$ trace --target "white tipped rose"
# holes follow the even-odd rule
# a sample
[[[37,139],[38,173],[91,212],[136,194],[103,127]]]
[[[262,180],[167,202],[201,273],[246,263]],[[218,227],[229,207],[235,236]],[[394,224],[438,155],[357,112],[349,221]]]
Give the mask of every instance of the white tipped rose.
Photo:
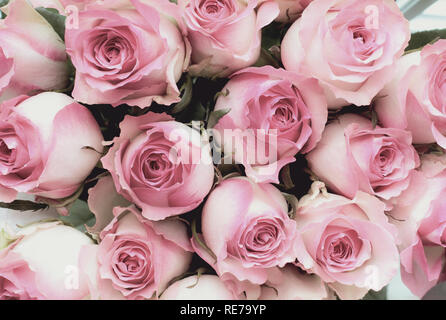
[[[6,248],[0,251],[0,299],[49,299],[54,300],[83,299],[89,296],[88,286],[79,275],[78,263],[79,253],[82,246],[93,243],[91,239],[81,232],[75,229],[56,222],[31,225],[19,231],[15,237],[19,238]]]

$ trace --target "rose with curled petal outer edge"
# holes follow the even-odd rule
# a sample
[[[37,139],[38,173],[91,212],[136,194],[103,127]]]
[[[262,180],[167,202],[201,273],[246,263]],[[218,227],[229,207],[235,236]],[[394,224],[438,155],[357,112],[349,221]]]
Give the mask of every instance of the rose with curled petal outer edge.
[[[222,90],[226,94],[218,96],[214,110],[220,110],[229,109],[228,113],[219,120],[213,131],[215,140],[222,146],[225,153],[232,154],[234,160],[244,165],[247,176],[257,182],[279,183],[278,176],[283,166],[294,161],[296,153],[307,153],[314,149],[321,138],[328,116],[326,100],[317,80],[309,78],[280,69],[269,66],[257,68],[253,67],[244,69],[232,75],[230,80]]]
[[[394,77],[379,94],[374,105],[380,121],[385,126],[404,129],[412,133],[414,143],[420,144],[436,143],[446,149],[446,40],[442,39],[433,44],[425,46],[422,50],[410,53],[401,58],[398,62]]]
[[[191,65],[188,72],[194,76],[215,77],[226,77],[236,71],[254,64],[260,56],[261,48],[261,30],[275,19],[279,13],[278,5],[274,1],[250,0],[225,0],[221,1],[211,0],[178,0],[179,5],[182,9],[182,15],[188,30],[188,35],[192,48]]]
[[[416,295],[421,298],[430,289],[444,279],[444,269],[446,261],[445,249],[446,245],[446,157],[432,154],[427,154],[422,157],[422,166],[406,191],[398,198],[396,204],[390,213],[393,218],[391,222],[397,226],[400,241],[399,246],[401,261],[401,277],[406,286]]]
[[[304,11],[301,18],[294,22],[286,34],[281,45],[281,56],[285,69],[305,74],[319,80],[325,91],[330,109],[337,109],[352,104],[359,106],[369,105],[373,99],[384,86],[393,77],[396,61],[402,56],[410,38],[409,22],[405,18],[394,0],[319,0],[312,1]]]
[[[391,207],[392,199],[398,196],[408,187],[416,168],[420,165],[419,157],[415,149],[412,145],[411,133],[402,129],[374,127],[371,121],[361,116],[353,114],[347,114],[339,117],[325,127],[322,139],[315,149],[306,156],[309,167],[320,180],[325,182],[331,190],[346,197],[353,198],[359,190],[372,194],[384,200]]]
[[[63,225],[59,221],[49,223],[37,223],[21,229],[16,235],[17,239],[7,247],[0,251],[0,300],[78,300],[88,298],[90,294],[87,281],[79,277],[79,257],[83,246],[93,244],[92,240],[81,232],[73,228]]]
[[[69,77],[68,57],[65,51],[65,46],[62,40],[47,21],[25,0],[11,0],[7,7],[7,17],[0,21],[0,102],[22,95],[32,95],[46,91],[53,91],[65,89],[68,85]]]
[[[113,139],[113,145],[106,155],[101,160],[105,169],[110,171],[118,193],[142,209],[142,215],[146,218],[152,220],[162,220],[168,217],[188,212],[199,206],[212,187],[214,179],[214,169],[210,152],[209,142],[204,140],[198,131],[182,123],[174,121],[172,117],[164,113],[160,114],[150,112],[140,117],[126,116],[120,125],[121,132],[119,137]]]
[[[142,1],[138,0],[108,0],[99,4],[90,4],[79,12],[79,27],[67,28],[65,35],[66,47],[76,71],[73,97],[80,102],[90,104],[110,104],[114,106],[125,104],[142,108],[149,107],[153,101],[164,106],[180,101],[180,92],[176,84],[185,69],[189,64],[190,49],[178,8],[175,4],[161,0]]]
[[[261,293],[261,286],[269,280],[280,275],[279,267],[295,261],[298,250],[302,249],[302,244],[297,233],[296,224],[288,215],[288,204],[281,192],[271,184],[258,184],[245,177],[238,177],[225,179],[210,194],[203,208],[202,221],[202,234],[192,240],[195,251],[214,268],[217,274],[237,297],[252,299],[257,299]],[[214,256],[199,243],[205,243]]]
[[[178,220],[167,220],[155,222],[144,219],[138,209],[133,206],[126,208],[116,207],[113,211],[115,217],[105,229],[100,233],[100,241],[98,245],[83,246],[80,256],[81,279],[86,279],[93,299],[126,299],[130,300],[149,299],[156,299],[167,287],[170,281],[186,272],[192,259],[192,248],[189,241],[185,224]]]
[[[103,137],[98,124],[89,110],[65,94],[52,92],[45,92],[32,97],[22,96],[1,103],[0,114],[0,200],[4,202],[10,202],[14,200],[19,192],[30,193],[44,198],[55,199],[67,198],[76,192],[93,169],[100,158],[103,148]]]
[[[337,195],[328,193],[323,182],[313,182],[310,192],[299,201],[298,209],[294,219],[297,223],[297,229],[303,241],[306,250],[299,250],[298,263],[305,269],[319,276],[342,299],[361,299],[370,290],[378,291],[388,284],[397,273],[399,266],[399,255],[396,243],[397,229],[389,222],[385,212],[385,204],[372,195],[359,191],[353,200]]]

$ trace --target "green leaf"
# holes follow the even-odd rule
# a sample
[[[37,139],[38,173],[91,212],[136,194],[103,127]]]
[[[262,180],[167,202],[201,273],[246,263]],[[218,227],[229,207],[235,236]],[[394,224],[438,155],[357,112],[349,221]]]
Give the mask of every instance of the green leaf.
[[[419,32],[412,34],[411,39],[409,43],[409,45],[406,49],[406,52],[412,50],[419,49],[432,42],[436,39],[446,39],[446,29],[439,29],[435,30],[431,30],[427,31]]]
[[[210,116],[209,116],[207,128],[213,128],[219,121],[222,117],[229,113],[232,110],[229,108],[224,108],[226,109],[222,109],[211,112]]]
[[[0,229],[0,250],[4,249],[5,248],[11,243],[16,239],[5,230],[4,229]]]
[[[0,8],[6,6],[9,2],[9,0],[0,0]],[[4,19],[6,16],[6,15],[1,9],[0,11],[0,19]]]
[[[26,200],[16,200],[10,203],[6,203],[0,202],[0,208],[4,208],[13,210],[22,211],[36,211],[43,210],[48,208],[48,205],[44,203],[38,203]]]
[[[88,208],[88,204],[84,201],[77,199],[69,208],[69,216],[60,216],[59,219],[65,223],[83,232],[87,232],[86,231],[85,225],[92,226],[95,222],[95,217]]]
[[[285,188],[285,190],[289,190],[295,187],[295,186],[291,177],[291,172],[290,167],[289,165],[285,165],[280,172],[280,177],[282,181]]]
[[[188,288],[192,289],[192,288],[196,287],[197,283],[198,284],[200,277],[208,270],[205,268],[199,268],[197,271],[197,279],[195,283],[194,284],[187,287]]]
[[[195,103],[191,104],[187,109],[180,113],[175,115],[176,120],[180,122],[187,123],[188,123],[195,120],[196,121],[204,121],[206,117],[207,114],[207,110],[200,101]]]
[[[276,68],[279,68],[280,66],[279,61],[272,55],[270,51],[263,48],[262,47],[261,52],[259,58],[253,66],[260,67],[267,65],[270,65]]]
[[[362,300],[387,300],[387,287],[384,287],[383,289],[377,292],[372,290],[370,290]]]
[[[187,108],[190,104],[192,100],[193,92],[193,78],[188,74],[187,73],[185,82],[183,85],[181,89],[182,94],[182,98],[181,101],[174,106],[171,111],[172,114],[176,114],[181,112]]]
[[[192,223],[191,228],[192,235],[193,237],[202,248],[217,262],[217,258],[215,254],[213,252],[202,240],[197,232],[196,227],[196,220],[194,219]]]
[[[282,194],[287,202],[288,206],[288,216],[292,219],[294,219],[295,216],[297,211],[298,205],[298,199],[294,195],[283,192],[282,193]]]
[[[214,104],[217,101],[220,96],[224,96],[225,97],[229,95],[230,93],[229,89],[226,88],[225,91],[220,91],[215,94],[214,99]]]
[[[63,40],[64,40],[65,30],[65,23],[66,17],[60,14],[57,10],[52,8],[47,8],[39,7],[35,9],[42,17],[44,17],[47,21],[61,38]]]
[[[262,29],[262,48],[266,49],[267,50],[274,46],[280,46],[280,44],[285,34],[289,27],[288,25],[284,25],[283,23],[273,22],[267,26]]]

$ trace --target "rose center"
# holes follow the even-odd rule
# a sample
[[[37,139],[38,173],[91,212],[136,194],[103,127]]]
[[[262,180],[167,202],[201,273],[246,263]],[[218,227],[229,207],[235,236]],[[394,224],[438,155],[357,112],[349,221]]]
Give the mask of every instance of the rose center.
[[[20,295],[18,292],[18,290],[12,282],[5,278],[0,276],[0,300],[18,300],[20,299]]]
[[[10,158],[13,151],[14,150],[10,149],[4,141],[5,140],[1,140],[0,143],[0,161],[4,162],[8,162]]]
[[[355,52],[359,58],[363,59],[367,59],[369,57],[375,52],[376,48],[375,39],[375,35],[368,29],[362,26],[354,26],[349,28],[351,32],[354,43]]]
[[[254,239],[254,244],[259,247],[265,246],[266,245],[271,242],[274,242],[277,236],[278,231],[276,227],[272,226],[269,226],[259,231],[256,235]]]
[[[106,56],[109,62],[112,61],[118,57],[120,53],[120,49],[115,47],[112,47],[107,49]]]
[[[219,12],[220,11],[220,7],[217,4],[213,3],[206,6],[206,12],[209,14],[215,14]]]
[[[122,280],[127,280],[125,279],[135,277],[145,276],[147,268],[150,264],[150,252],[148,248],[144,248],[135,243],[124,243],[114,254],[114,260],[115,262],[113,268],[118,277]]]
[[[274,112],[273,116],[273,120],[278,127],[288,127],[295,122],[295,118],[293,112],[292,107],[287,104],[279,104],[281,105],[277,106]]]
[[[142,262],[141,264],[141,260],[134,256],[133,257],[127,254],[122,254],[122,256],[120,258],[121,261],[120,266],[125,267],[121,271],[133,273],[140,269]]]
[[[358,233],[354,230],[339,226],[329,226],[324,233],[325,235],[319,246],[317,259],[321,264],[332,272],[341,272],[353,270],[370,258],[370,244],[359,237]]]
[[[339,238],[338,238],[334,241],[330,243],[329,248],[331,259],[339,263],[343,263],[341,262],[348,259],[352,256],[353,253],[351,240],[343,234],[341,234]]]
[[[381,175],[385,177],[386,176],[390,174],[393,170],[393,166],[392,166],[395,156],[395,151],[391,148],[383,148],[378,154],[376,160],[378,164]]]
[[[159,166],[158,162],[154,161],[150,161],[149,164],[150,168],[153,170],[159,170],[160,168],[160,164]]]
[[[145,161],[143,165],[142,171],[145,179],[149,180],[152,179],[172,167],[172,165],[168,158],[165,154],[151,154]]]
[[[276,260],[275,259],[288,249],[289,243],[285,243],[287,238],[283,223],[280,219],[259,219],[256,221],[251,221],[251,227],[248,228],[244,227],[235,233],[232,241],[228,242],[228,253],[232,256],[240,261],[247,266],[269,266],[274,264]]]
[[[358,31],[353,33],[353,38],[356,40],[361,41],[359,42],[364,43],[364,37],[361,32]]]
[[[232,1],[222,0],[204,0],[199,3],[198,10],[200,15],[206,19],[214,22],[227,17],[235,10],[234,5]]]

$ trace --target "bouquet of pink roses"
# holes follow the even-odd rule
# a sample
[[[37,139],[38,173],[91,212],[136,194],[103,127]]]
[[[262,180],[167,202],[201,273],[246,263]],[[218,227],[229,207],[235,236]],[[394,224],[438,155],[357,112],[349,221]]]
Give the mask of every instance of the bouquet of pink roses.
[[[443,31],[411,36],[408,22],[394,0],[0,0],[0,206],[18,216],[28,211],[54,210],[51,218],[11,229],[11,215],[0,215],[0,299],[262,299],[362,299],[383,290],[397,274],[414,294],[421,297],[446,278],[446,39]]]

